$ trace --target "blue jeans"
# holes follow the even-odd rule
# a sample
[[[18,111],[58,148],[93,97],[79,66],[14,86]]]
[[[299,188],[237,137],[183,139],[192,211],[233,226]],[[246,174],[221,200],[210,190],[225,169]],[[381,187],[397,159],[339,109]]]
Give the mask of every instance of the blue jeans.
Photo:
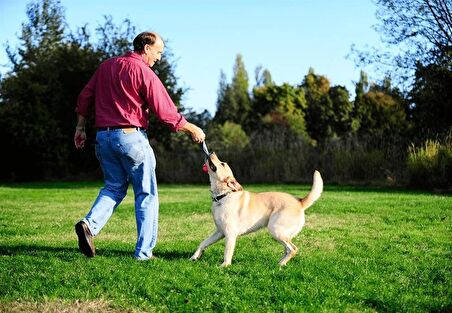
[[[105,225],[125,196],[130,182],[132,183],[135,199],[135,212],[137,228],[137,241],[134,256],[138,259],[149,259],[152,255],[152,251],[156,244],[158,227],[158,214],[159,206],[155,171],[156,163],[154,153],[150,145],[145,131],[131,128],[100,131],[97,132],[95,151],[103,172],[105,185],[100,191],[90,211],[83,220],[87,223],[93,236],[97,235]]]

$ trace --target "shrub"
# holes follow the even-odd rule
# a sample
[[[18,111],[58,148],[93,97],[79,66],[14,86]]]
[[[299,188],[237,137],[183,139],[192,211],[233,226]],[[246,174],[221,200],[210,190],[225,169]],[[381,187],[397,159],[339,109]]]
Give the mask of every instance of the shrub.
[[[407,174],[409,186],[416,188],[425,188],[429,189],[434,188],[438,188],[444,190],[451,190],[452,182],[452,138],[449,136],[443,144],[437,140],[426,140],[422,145],[417,147],[413,144],[408,148],[407,169]]]
[[[243,149],[248,145],[250,141],[247,135],[241,126],[241,125],[228,121],[223,124],[213,127],[209,131],[209,138],[212,138],[212,140],[208,139],[213,146],[224,149]]]

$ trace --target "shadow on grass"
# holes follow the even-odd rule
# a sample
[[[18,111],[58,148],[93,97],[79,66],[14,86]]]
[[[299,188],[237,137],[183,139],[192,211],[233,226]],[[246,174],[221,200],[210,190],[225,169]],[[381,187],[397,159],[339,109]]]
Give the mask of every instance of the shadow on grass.
[[[61,247],[37,245],[17,245],[15,246],[0,246],[0,256],[19,256],[17,255],[31,256],[43,258],[54,257],[63,260],[72,260],[74,256],[82,255],[77,246],[71,247]],[[133,250],[111,249],[105,248],[107,249],[96,249],[96,256],[122,258],[133,258]],[[174,251],[158,250],[158,248],[155,252],[156,257],[161,259],[170,260],[189,259],[191,255],[191,252],[181,251]]]
[[[18,256],[22,255],[25,256],[29,256],[43,258],[55,257],[64,260],[68,260],[73,258],[73,256],[80,253],[78,247],[57,247],[53,246],[31,245],[25,245],[21,244],[23,245],[0,246],[0,256]]]
[[[159,258],[166,260],[189,260],[193,253],[192,252],[180,251],[164,251],[156,250],[155,253],[156,257]]]

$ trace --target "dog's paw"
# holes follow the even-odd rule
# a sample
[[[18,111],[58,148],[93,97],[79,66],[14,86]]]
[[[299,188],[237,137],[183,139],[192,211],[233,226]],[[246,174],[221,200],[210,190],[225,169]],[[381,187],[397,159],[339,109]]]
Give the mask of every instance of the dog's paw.
[[[223,268],[231,266],[231,263],[225,262],[224,261],[221,265],[222,268],[223,266]]]
[[[201,253],[196,252],[192,255],[194,256],[191,256],[190,260],[193,261],[195,261],[199,259],[201,255]]]

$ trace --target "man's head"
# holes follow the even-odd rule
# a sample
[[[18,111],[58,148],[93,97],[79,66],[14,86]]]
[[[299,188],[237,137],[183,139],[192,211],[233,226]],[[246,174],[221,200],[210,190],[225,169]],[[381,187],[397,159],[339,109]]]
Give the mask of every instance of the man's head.
[[[134,50],[135,52],[140,54],[148,65],[151,67],[158,61],[160,60],[163,53],[164,47],[164,43],[161,37],[157,33],[153,32],[142,32],[136,36],[133,42]]]

